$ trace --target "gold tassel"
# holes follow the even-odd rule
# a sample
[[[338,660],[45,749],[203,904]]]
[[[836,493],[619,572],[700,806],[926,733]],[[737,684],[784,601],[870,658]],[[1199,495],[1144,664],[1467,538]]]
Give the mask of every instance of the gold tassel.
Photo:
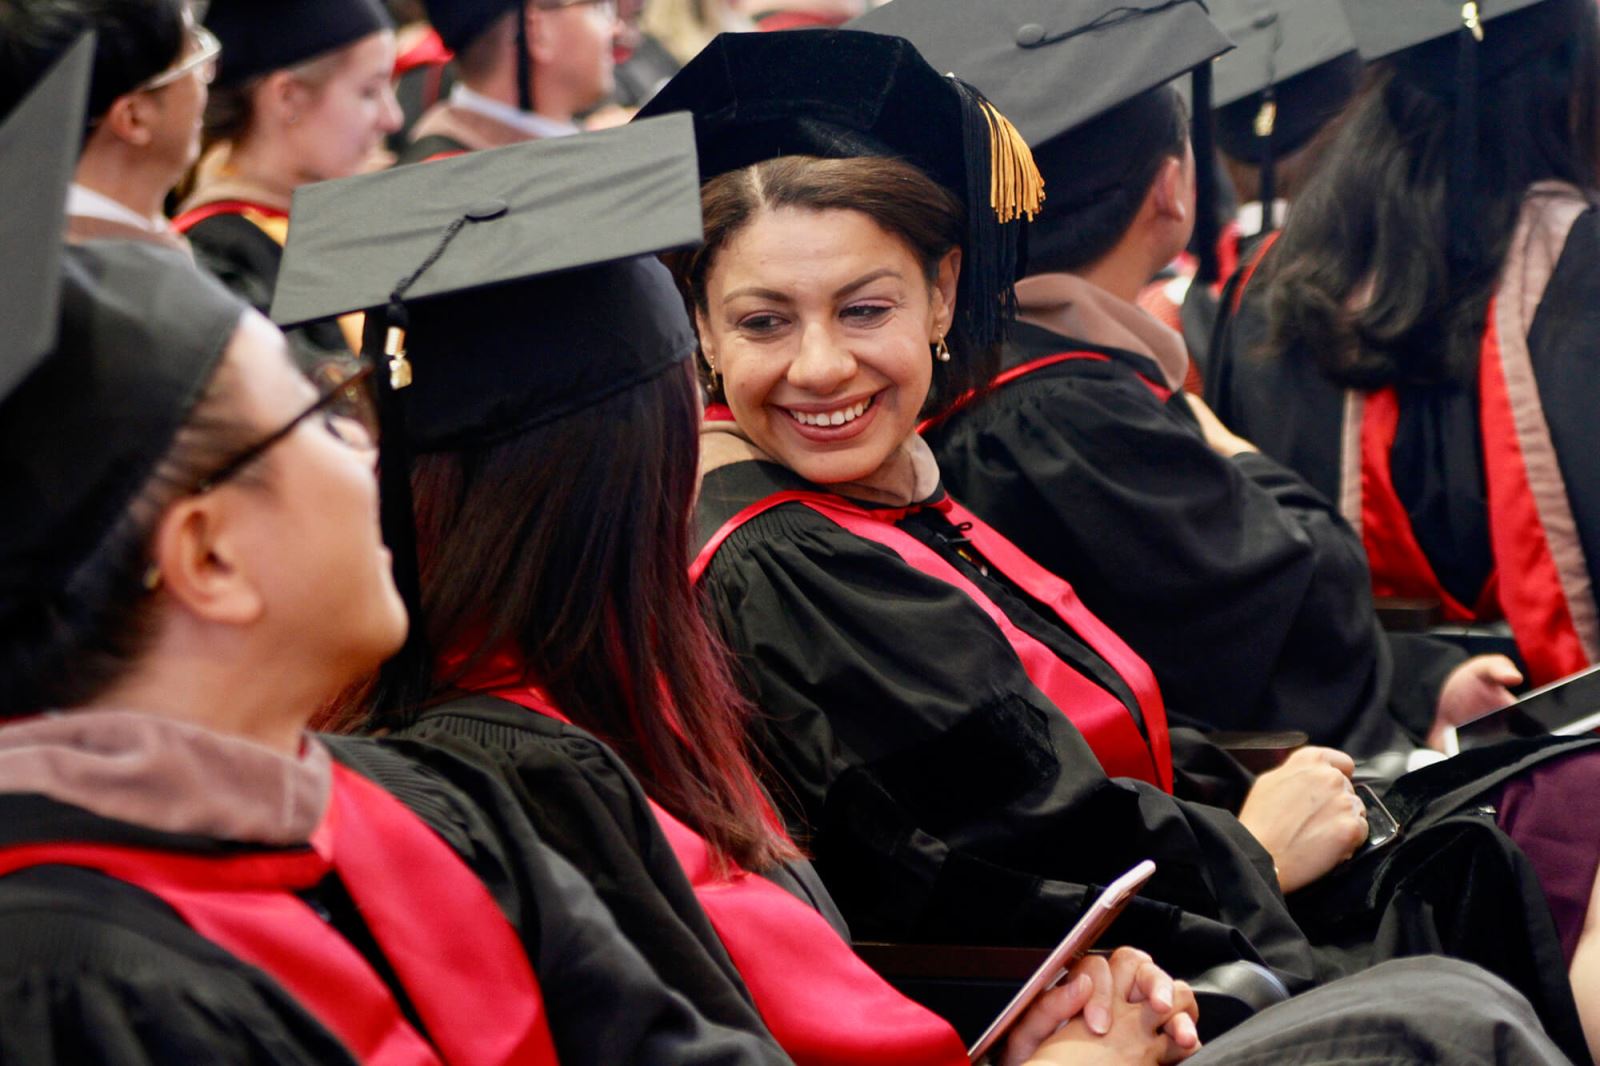
[[[1461,11],[1464,27],[1469,30],[1477,42],[1481,43],[1484,39],[1484,31],[1482,25],[1478,3],[1474,0],[1468,0],[1462,7]]]
[[[1264,100],[1254,120],[1253,129],[1255,136],[1259,138],[1270,137],[1274,132],[1277,109],[1275,100]]]
[[[991,183],[990,202],[1000,223],[1008,223],[1024,216],[1031,221],[1040,210],[1045,197],[1044,182],[1026,142],[1014,125],[986,100],[981,106],[989,123],[991,159]]]
[[[405,331],[397,327],[390,327],[387,332],[384,350],[388,359],[390,375],[390,386],[392,390],[398,391],[410,386],[412,382],[412,368],[405,349]]]

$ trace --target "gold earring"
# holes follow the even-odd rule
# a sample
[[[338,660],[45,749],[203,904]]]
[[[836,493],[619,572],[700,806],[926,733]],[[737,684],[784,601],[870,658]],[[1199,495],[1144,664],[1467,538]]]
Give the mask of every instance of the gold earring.
[[[951,359],[951,353],[944,336],[941,335],[934,346],[933,356],[936,361],[943,363],[948,363]]]
[[[714,364],[708,356],[705,361],[708,371],[710,388],[713,393],[718,393],[719,389],[718,372]]]
[[[141,586],[147,592],[153,592],[160,587],[162,580],[162,574],[157,564],[151,562],[141,576]]]

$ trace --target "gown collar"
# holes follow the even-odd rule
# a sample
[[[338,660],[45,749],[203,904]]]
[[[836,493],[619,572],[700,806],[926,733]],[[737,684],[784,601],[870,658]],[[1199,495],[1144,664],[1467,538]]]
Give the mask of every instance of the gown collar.
[[[33,793],[110,819],[158,831],[273,846],[306,844],[328,807],[331,785],[331,762],[324,745],[307,735],[298,757],[288,757],[247,739],[225,735],[192,724],[148,714],[116,710],[84,710],[31,717],[0,728],[0,794]]]
[[[1149,358],[1158,365],[1164,385],[1175,391],[1182,388],[1188,372],[1189,356],[1182,337],[1138,307],[1075,275],[1058,273],[1036,275],[1023,279],[1016,284],[1020,321],[1058,334],[1081,339],[1098,347],[1110,346]]]

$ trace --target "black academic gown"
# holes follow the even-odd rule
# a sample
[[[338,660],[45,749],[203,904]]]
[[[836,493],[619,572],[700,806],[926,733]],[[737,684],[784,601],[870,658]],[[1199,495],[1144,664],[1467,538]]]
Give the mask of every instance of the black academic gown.
[[[1600,333],[1600,212],[1591,207],[1576,217],[1552,266],[1520,262],[1505,268],[1499,304],[1509,302],[1504,284],[1552,270],[1523,335],[1534,387],[1514,402],[1547,432],[1562,483],[1558,491],[1561,524],[1571,523],[1578,560],[1573,588],[1600,583],[1600,478],[1593,461],[1600,452],[1600,421],[1594,418],[1593,350]],[[1471,610],[1481,602],[1487,580],[1500,562],[1492,540],[1493,514],[1486,480],[1480,368],[1475,360],[1454,382],[1397,387],[1399,413],[1388,468],[1418,544],[1444,591]],[[1310,352],[1295,351],[1269,358],[1260,352],[1267,338],[1267,316],[1259,277],[1247,262],[1245,272],[1231,281],[1219,330],[1206,395],[1213,409],[1231,428],[1301,475],[1315,490],[1336,501],[1351,488],[1343,485],[1346,391],[1325,376]],[[1593,594],[1568,591],[1586,613],[1596,611]],[[1525,656],[1538,634],[1519,635]],[[1507,560],[1503,564],[1526,573],[1526,560]],[[1261,259],[1270,269],[1274,248]],[[1584,665],[1579,660],[1566,663],[1566,670]]]
[[[0,879],[0,1061],[23,1063],[354,1063],[347,1051],[270,977],[196,934],[166,904],[143,890],[92,871],[58,866],[31,868]],[[445,839],[484,881],[524,940],[538,976],[557,1052],[565,1063],[780,1063],[785,1057],[752,1035],[709,1024],[660,982],[572,867],[538,842],[510,799],[487,777],[461,761],[429,752],[427,768],[398,754],[404,748],[365,741],[330,740],[335,757],[390,790]],[[155,847],[199,855],[237,855],[246,845],[144,829],[33,795],[0,796],[0,845],[76,840]],[[375,949],[348,897],[332,878],[310,891],[310,901],[370,960]]]
[[[1446,645],[1406,637],[1402,663],[1412,672],[1395,680],[1394,658],[1376,622],[1362,544],[1327,500],[1281,464],[1259,453],[1221,457],[1206,444],[1182,392],[1161,396],[1146,383],[1163,381],[1159,367],[1148,357],[1063,336],[1037,326],[1019,325],[1004,357],[1008,368],[1063,351],[1099,352],[1106,360],[1070,359],[1030,373],[957,411],[925,433],[951,494],[1047,568],[1066,579],[1092,611],[1139,653],[1155,672],[1171,717],[1202,728],[1231,730],[1303,730],[1316,742],[1367,756],[1427,735],[1442,680],[1465,656]]]
[[[427,709],[396,735],[428,743],[479,765],[507,786],[546,843],[573,864],[591,884],[622,930],[667,984],[690,1001],[707,1019],[764,1036],[768,1034],[738,973],[699,904],[636,779],[611,749],[583,730],[490,696],[465,696]]]
[[[263,314],[269,314],[283,252],[282,246],[270,235],[241,214],[219,214],[198,222],[185,231],[198,264]],[[329,360],[348,360],[352,358],[351,349],[337,323],[327,320],[286,331],[292,351],[302,369],[310,371]]]
[[[1109,779],[1075,727],[1031,682],[1012,648],[972,598],[798,503],[783,503],[744,522],[724,539],[701,577],[712,618],[739,659],[754,702],[762,709],[755,736],[779,781],[770,789],[796,837],[805,843],[855,934],[868,939],[991,944],[1055,942],[1102,885],[1141,859],[1154,859],[1159,870],[1104,941],[1142,947],[1178,976],[1193,976],[1218,963],[1242,957],[1266,963],[1293,992],[1386,957],[1432,952],[1467,958],[1498,972],[1527,995],[1568,1053],[1584,1045],[1553,924],[1530,863],[1490,819],[1462,811],[1508,776],[1563,749],[1526,743],[1402,778],[1394,794],[1407,839],[1349,865],[1285,903],[1270,858],[1233,816],[1251,779],[1189,729],[1171,730],[1177,796],[1131,779]],[[1035,605],[965,558],[972,550],[936,510],[922,509],[897,522],[988,594],[1014,622],[1095,677],[1082,645]],[[745,460],[707,473],[697,505],[702,544],[748,506],[780,490],[824,491],[777,465]]]

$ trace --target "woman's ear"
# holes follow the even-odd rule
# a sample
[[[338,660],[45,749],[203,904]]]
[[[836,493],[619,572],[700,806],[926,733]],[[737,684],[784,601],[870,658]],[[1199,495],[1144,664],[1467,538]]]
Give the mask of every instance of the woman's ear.
[[[954,320],[957,290],[962,260],[962,250],[958,247],[953,247],[940,259],[935,275],[932,290],[932,327],[938,337],[943,337],[949,331]]]
[[[312,102],[310,87],[305,84],[289,70],[277,70],[265,76],[257,87],[253,99],[253,111],[259,115],[265,114],[278,125],[295,125]]]
[[[699,341],[700,351],[708,366],[714,369],[718,367],[718,354],[715,341],[709,329],[705,313],[697,307],[694,312],[694,325]]]
[[[258,620],[265,610],[264,596],[252,579],[236,538],[232,534],[230,519],[238,502],[216,495],[187,497],[170,506],[159,522],[152,543],[152,563],[160,579],[159,588],[189,614],[202,621],[219,625],[246,626]]]

